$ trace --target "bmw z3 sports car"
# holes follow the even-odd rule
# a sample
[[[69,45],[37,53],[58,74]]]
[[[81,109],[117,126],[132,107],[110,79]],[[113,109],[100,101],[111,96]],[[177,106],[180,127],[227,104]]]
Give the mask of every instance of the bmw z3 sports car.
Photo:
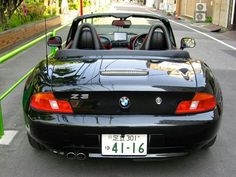
[[[194,39],[186,37],[181,40],[180,49],[177,48],[174,35],[168,19],[155,15],[133,14],[115,13],[117,14],[94,14],[81,16],[74,19],[69,31],[65,46],[62,46],[62,41],[59,36],[49,37],[48,45],[58,49],[54,56],[39,63],[27,80],[24,91],[23,102],[24,116],[29,142],[34,148],[42,150],[47,149],[59,154],[64,155],[71,159],[100,158],[168,158],[186,155],[198,149],[206,149],[214,144],[221,119],[223,108],[222,95],[220,87],[211,70],[203,61],[191,58],[189,54],[184,48],[191,48],[195,46]]]

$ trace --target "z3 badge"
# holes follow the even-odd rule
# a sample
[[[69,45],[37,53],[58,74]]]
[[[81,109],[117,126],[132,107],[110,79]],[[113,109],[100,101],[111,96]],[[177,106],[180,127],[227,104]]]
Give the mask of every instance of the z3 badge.
[[[75,100],[80,99],[88,99],[89,98],[89,94],[71,94],[70,100],[71,99]]]

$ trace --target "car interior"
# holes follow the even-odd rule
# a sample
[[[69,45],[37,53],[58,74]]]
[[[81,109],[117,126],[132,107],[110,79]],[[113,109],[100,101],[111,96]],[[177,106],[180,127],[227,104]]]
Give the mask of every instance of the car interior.
[[[96,28],[95,30],[95,25],[88,23],[81,23],[78,27],[74,36],[73,40],[71,40],[66,47],[68,49],[73,49],[96,50],[165,50],[172,49],[173,47],[170,41],[167,29],[163,24],[158,24],[150,25],[149,31],[145,33],[138,33],[140,34],[127,32],[123,30],[118,30],[121,28],[126,29],[131,26],[131,22],[128,20],[113,20],[112,25],[118,27],[117,30],[107,34],[98,34]]]
[[[185,48],[193,48],[196,44],[194,39],[187,37],[181,39],[180,49],[177,48],[173,32],[167,19],[160,17],[147,15],[127,14],[96,14],[98,15],[90,14],[83,17],[77,17],[73,22],[68,35],[65,46],[62,48],[62,40],[60,36],[50,37],[47,44],[51,47],[56,47],[59,49],[56,54],[56,58],[61,59],[69,59],[87,56],[91,56],[102,57],[110,55],[117,56],[127,55],[132,56],[141,56],[143,57],[148,56],[157,57],[180,58],[188,59],[191,58],[188,52]],[[96,20],[96,18],[100,18],[100,20]]]

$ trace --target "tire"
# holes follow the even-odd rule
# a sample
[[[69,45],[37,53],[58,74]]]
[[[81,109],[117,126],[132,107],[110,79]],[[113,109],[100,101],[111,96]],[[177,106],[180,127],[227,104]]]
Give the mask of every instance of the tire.
[[[213,146],[216,140],[217,136],[215,136],[209,143],[205,145],[202,149],[206,150]]]
[[[27,134],[29,143],[34,149],[41,150],[45,150],[45,147],[32,138],[29,134],[28,132]]]

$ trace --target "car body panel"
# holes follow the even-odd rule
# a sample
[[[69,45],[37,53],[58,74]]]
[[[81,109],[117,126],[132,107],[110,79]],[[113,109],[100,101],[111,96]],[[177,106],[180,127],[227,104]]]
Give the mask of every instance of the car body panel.
[[[60,87],[60,85],[68,85],[72,87],[75,86],[79,87],[89,85],[101,85],[104,90],[111,91],[115,90],[120,91],[131,90],[129,91],[135,90],[150,91],[154,90],[159,87],[179,87],[196,88],[196,82],[193,69],[190,63],[186,62],[179,62],[163,61],[153,62],[145,60],[132,60],[113,59],[109,60],[99,60],[92,62],[83,62],[79,61],[69,62],[64,62],[64,61],[55,63],[55,66],[53,71],[52,80],[53,90],[57,92],[57,87]],[[125,75],[125,71],[141,71],[148,71],[148,74],[143,76],[132,74],[129,76]],[[120,74],[115,76],[113,75],[104,75],[100,73],[106,71],[120,71]],[[127,62],[132,64],[127,66]],[[84,90],[79,88],[78,88],[78,90]]]
[[[196,60],[190,57],[189,52],[177,50],[173,33],[168,20],[162,17],[149,15],[144,15],[146,17],[160,20],[166,26],[172,45],[172,49],[164,51],[148,51],[120,50],[92,50],[66,49],[59,50],[56,55],[39,63],[29,77],[26,83],[23,96],[23,106],[25,122],[28,133],[34,140],[51,150],[60,154],[65,154],[69,152],[77,152],[86,153],[89,157],[108,158],[138,158],[137,156],[101,156],[101,134],[145,134],[148,138],[147,155],[139,158],[151,158],[172,157],[186,155],[193,150],[203,148],[216,137],[221,120],[223,109],[223,98],[219,83],[208,66],[201,60]],[[74,113],[50,113],[30,108],[31,95],[44,92],[52,92],[56,99],[68,101]],[[193,99],[196,93],[205,93],[215,96],[216,104],[215,109],[198,113],[176,114],[177,105],[182,101]],[[74,20],[68,35],[67,44],[72,43],[78,24],[87,18],[102,16],[120,17],[125,19],[132,15],[142,17],[142,15],[134,14],[98,14],[79,17]],[[129,107],[125,108],[121,106],[120,101],[123,97],[129,98]]]

